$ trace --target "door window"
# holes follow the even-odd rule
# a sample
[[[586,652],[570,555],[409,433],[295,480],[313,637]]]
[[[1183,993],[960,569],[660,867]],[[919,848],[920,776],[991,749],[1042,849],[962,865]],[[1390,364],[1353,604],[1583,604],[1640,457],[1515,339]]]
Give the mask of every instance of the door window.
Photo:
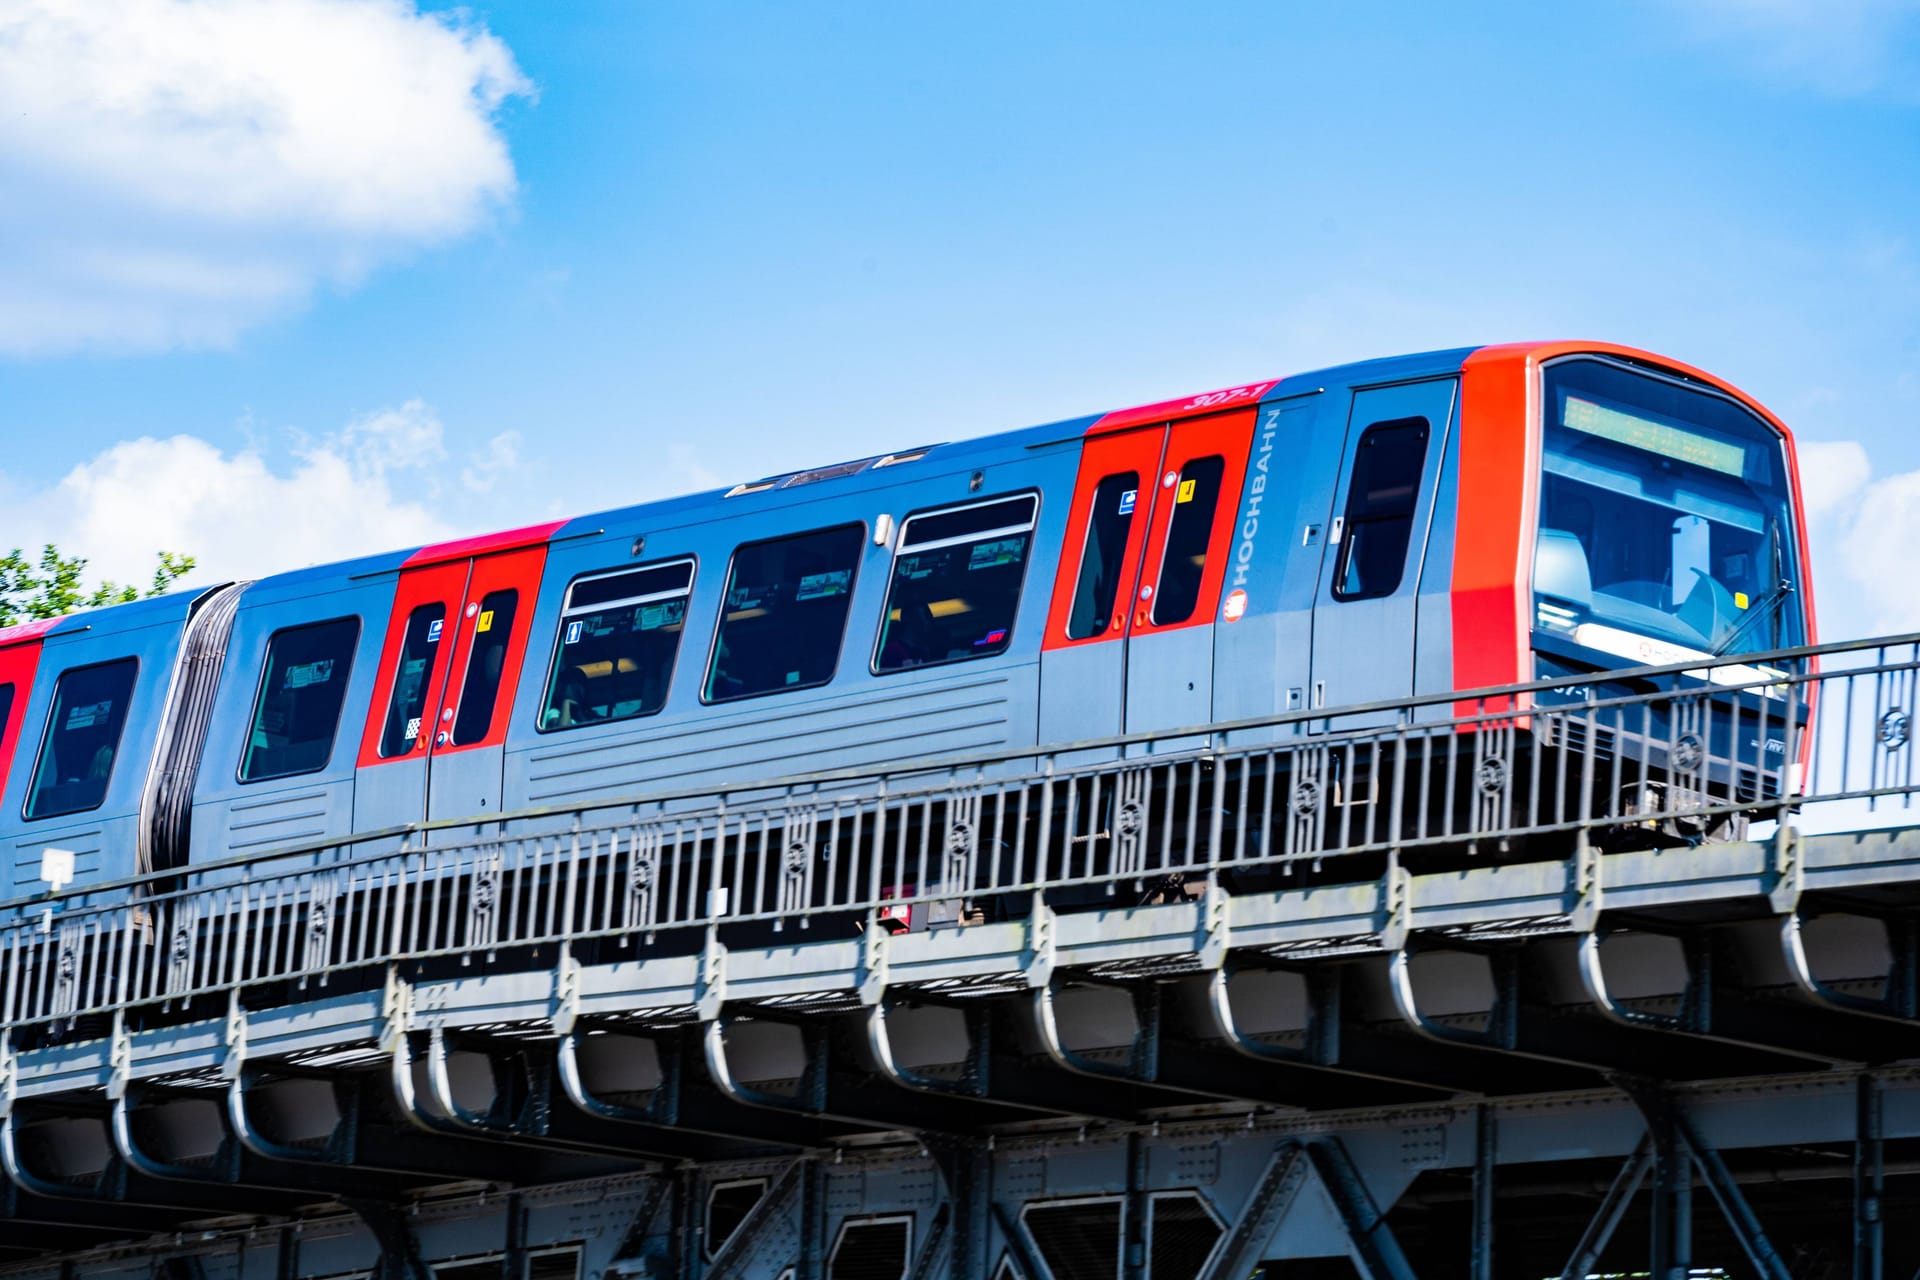
[[[1129,535],[1139,504],[1139,472],[1129,471],[1104,477],[1095,488],[1074,600],[1067,627],[1067,638],[1077,640],[1104,634],[1114,622],[1113,611],[1125,562]]]
[[[250,732],[238,775],[242,783],[307,773],[323,769],[330,759],[359,632],[359,618],[344,618],[277,631],[270,638]]]
[[[1225,468],[1225,457],[1213,455],[1189,460],[1180,470],[1172,496],[1174,504],[1167,535],[1162,565],[1151,617],[1156,626],[1186,621],[1192,614],[1197,604]]]
[[[571,584],[563,611],[555,656],[539,727],[542,732],[655,714],[665,703],[683,630],[695,566],[691,559],[580,578]]]
[[[1332,593],[1337,600],[1354,600],[1392,595],[1401,582],[1410,541],[1430,427],[1425,416],[1375,423],[1367,428],[1356,447],[1344,520],[1345,528]]]
[[[509,589],[489,593],[480,601],[478,610],[471,619],[473,634],[451,739],[452,745],[465,745],[485,738],[491,726],[517,608],[518,591]]]
[[[391,758],[409,753],[429,737],[424,724],[437,653],[443,638],[446,610],[445,603],[436,601],[417,606],[409,615],[379,750],[380,758]]]
[[[730,569],[705,692],[706,701],[716,702],[821,685],[831,681],[842,641],[864,533],[863,525],[855,524],[744,545],[736,550]]]
[[[60,677],[28,797],[25,817],[37,819],[91,810],[102,804],[110,781],[135,681],[137,661],[130,658],[67,671]]]
[[[878,673],[1000,654],[1009,646],[1039,501],[1030,494],[912,516],[905,522],[894,566],[873,669]]]

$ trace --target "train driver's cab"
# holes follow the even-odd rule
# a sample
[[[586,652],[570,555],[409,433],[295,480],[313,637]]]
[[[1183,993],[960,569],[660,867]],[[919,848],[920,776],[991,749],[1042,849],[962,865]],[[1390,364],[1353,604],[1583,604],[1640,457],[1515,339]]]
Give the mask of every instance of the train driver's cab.
[[[1534,639],[1541,677],[1771,650],[1806,642],[1806,609],[1785,443],[1777,431],[1736,400],[1699,384],[1606,357],[1574,357],[1546,365],[1543,378],[1539,528],[1534,560]]]

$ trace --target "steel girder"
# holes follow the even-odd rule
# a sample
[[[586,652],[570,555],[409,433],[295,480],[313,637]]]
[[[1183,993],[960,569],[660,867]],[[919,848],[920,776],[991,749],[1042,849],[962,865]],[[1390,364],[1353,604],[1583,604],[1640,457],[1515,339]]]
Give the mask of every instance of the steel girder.
[[[1065,984],[1058,974],[1033,992],[1030,1001],[1032,1023],[1049,1059],[1066,1070],[1097,1079],[1125,1079],[1171,1092],[1188,1105],[1197,1100],[1241,1100],[1272,1105],[1321,1109],[1377,1105],[1433,1099],[1437,1092],[1415,1084],[1342,1070],[1335,1060],[1323,1063],[1264,1052],[1235,1052],[1248,1041],[1233,1039],[1234,1048],[1221,1048],[1203,1040],[1181,1040],[1168,1045],[1162,1006],[1167,995],[1164,985],[1153,981],[1116,983],[1130,996],[1137,1033],[1123,1063],[1092,1057],[1068,1047],[1058,1017],[1057,993]],[[1079,978],[1076,983],[1092,985],[1096,980]]]
[[[1610,998],[1599,963],[1596,941],[1582,938],[1579,972],[1592,1004],[1587,1008],[1549,1004],[1531,989],[1529,951],[1525,945],[1463,946],[1452,941],[1432,949],[1483,956],[1494,983],[1494,1002],[1479,1028],[1444,1021],[1423,1011],[1411,967],[1420,945],[1412,939],[1389,954],[1390,994],[1406,1027],[1435,1042],[1480,1047],[1531,1060],[1669,1080],[1690,1080],[1797,1072],[1834,1064],[1835,1058],[1760,1040],[1769,1022],[1760,1016],[1737,1019],[1753,1040],[1714,1033],[1712,989],[1703,940],[1685,948],[1689,961],[1687,987],[1677,1014],[1645,1014]],[[1713,1053],[1701,1053],[1703,1038],[1716,1044]],[[1801,1029],[1782,1022],[1797,1044]]]
[[[469,1140],[480,1138],[538,1149],[643,1162],[725,1159],[752,1154],[756,1148],[746,1143],[675,1128],[634,1124],[610,1125],[569,1102],[560,1088],[557,1046],[554,1041],[503,1040],[477,1035],[460,1036],[462,1046],[478,1053],[487,1066],[493,1088],[483,1107],[469,1107],[460,1101],[449,1068],[449,1039],[439,1027],[427,1032],[409,1032],[394,1037],[389,1076],[398,1110],[407,1122],[427,1132]],[[415,1059],[417,1041],[424,1058]]]
[[[522,1185],[588,1176],[609,1170],[611,1162],[593,1157],[546,1151],[509,1151],[497,1142],[416,1132],[402,1128],[380,1072],[326,1072],[308,1068],[246,1064],[235,1075],[227,1091],[227,1122],[240,1144],[264,1159],[309,1169],[364,1170],[448,1181],[484,1181],[504,1185]],[[253,1114],[260,1089],[290,1079],[306,1079],[330,1090],[339,1119],[324,1141],[296,1143],[272,1137]]]
[[[248,1205],[236,1206],[232,1186],[159,1177],[127,1158],[113,1140],[113,1120],[108,1106],[97,1102],[62,1110],[46,1103],[16,1102],[13,1110],[0,1120],[0,1166],[19,1189],[41,1199],[152,1206],[204,1217],[243,1215],[288,1216],[304,1207],[331,1198],[325,1193],[303,1193],[286,1189],[260,1188],[250,1191]],[[100,1137],[107,1153],[103,1166],[90,1177],[75,1179],[36,1169],[28,1143],[22,1141],[23,1111],[46,1121],[78,1121],[100,1126]]]
[[[649,1041],[660,1076],[658,1084],[641,1098],[615,1098],[592,1088],[583,1059],[589,1028],[577,1026],[559,1039],[556,1050],[559,1082],[569,1102],[588,1115],[644,1131],[658,1129],[796,1148],[817,1148],[842,1138],[873,1131],[870,1124],[848,1123],[791,1112],[774,1113],[764,1108],[739,1102],[716,1086],[707,1074],[703,1027],[677,1027],[644,1029],[605,1028],[606,1037]]]
[[[889,1075],[884,1062],[875,1062],[860,1041],[856,1024],[861,1016],[819,1018],[754,1007],[725,1009],[702,1027],[702,1042],[708,1071],[715,1086],[728,1098],[742,1105],[869,1126],[952,1137],[993,1125],[1032,1118],[1030,1113],[967,1090],[918,1090]],[[797,1029],[804,1047],[805,1067],[790,1092],[761,1088],[740,1076],[727,1045],[727,1031],[740,1024],[753,1021],[777,1023]]]
[[[27,1192],[11,1179],[0,1182],[0,1224],[0,1236],[10,1237],[16,1227],[36,1226],[52,1229],[70,1229],[82,1236],[92,1233],[101,1236],[119,1238],[161,1233],[176,1229],[184,1219],[179,1213],[131,1204],[71,1199],[55,1199]]]
[[[1408,1029],[1370,1025],[1351,1012],[1358,1003],[1350,990],[1359,980],[1352,964],[1341,961],[1286,965],[1252,957],[1227,964],[1210,976],[1205,1012],[1215,1034],[1235,1052],[1252,1057],[1334,1069],[1346,1074],[1401,1086],[1408,1095],[1397,1101],[1435,1100],[1457,1094],[1499,1095],[1586,1088],[1601,1083],[1598,1075],[1574,1065],[1549,1063],[1519,1063],[1490,1046],[1464,1039],[1441,1042],[1414,1041]],[[1306,1033],[1299,1046],[1283,1045],[1259,1038],[1242,1028],[1228,986],[1235,973],[1257,970],[1297,973],[1304,978],[1309,1004]]]
[[[399,1198],[426,1185],[424,1178],[385,1170],[305,1162],[296,1163],[266,1158],[238,1136],[231,1124],[231,1111],[221,1106],[219,1094],[209,1099],[206,1091],[133,1084],[112,1103],[111,1129],[116,1153],[130,1168],[159,1181],[220,1186],[242,1195],[275,1191],[315,1192],[334,1199],[374,1196]],[[209,1155],[182,1162],[151,1148],[152,1135],[141,1122],[143,1106],[202,1103],[220,1128],[217,1141]]]

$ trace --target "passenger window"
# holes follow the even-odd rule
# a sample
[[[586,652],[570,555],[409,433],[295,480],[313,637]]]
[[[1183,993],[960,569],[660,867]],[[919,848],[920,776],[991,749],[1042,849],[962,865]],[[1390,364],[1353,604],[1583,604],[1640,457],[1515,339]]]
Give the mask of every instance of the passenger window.
[[[359,618],[344,618],[277,631],[270,637],[250,733],[239,771],[240,782],[251,782],[312,772],[324,768],[330,760],[359,632]]]
[[[96,809],[105,798],[135,681],[137,662],[131,658],[67,671],[60,677],[29,793],[25,816],[33,820]]]
[[[545,731],[616,721],[656,713],[665,703],[681,638],[695,566],[691,559],[578,579],[569,587],[539,729]]]
[[[383,759],[405,755],[424,743],[423,723],[437,651],[441,643],[446,611],[443,602],[433,602],[416,607],[409,615],[378,754]]]
[[[1174,502],[1152,614],[1152,622],[1158,626],[1188,620],[1197,604],[1226,461],[1220,455],[1190,459],[1181,470],[1173,496]]]
[[[715,702],[820,685],[832,679],[842,639],[865,527],[855,524],[739,546],[731,564],[704,697]]]
[[[1392,595],[1402,581],[1430,427],[1424,416],[1380,423],[1369,426],[1356,447],[1345,515],[1345,529],[1332,594],[1341,601]]]
[[[517,590],[503,590],[490,593],[481,600],[478,612],[471,621],[474,631],[451,740],[453,745],[469,744],[485,738],[491,726],[510,638],[517,610]]]
[[[1009,646],[1039,502],[1032,494],[913,516],[905,522],[897,552],[873,670],[878,673],[999,654]]]
[[[1102,478],[1094,492],[1075,595],[1067,630],[1068,639],[1081,639],[1103,634],[1111,623],[1131,526],[1139,496],[1139,473],[1126,471]]]

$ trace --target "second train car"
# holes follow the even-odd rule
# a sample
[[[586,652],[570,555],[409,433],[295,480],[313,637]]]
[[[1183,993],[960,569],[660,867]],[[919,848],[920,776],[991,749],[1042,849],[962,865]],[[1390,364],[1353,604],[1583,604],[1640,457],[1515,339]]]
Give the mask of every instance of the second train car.
[[[681,498],[105,609],[0,632],[0,843],[14,900],[39,893],[44,850],[72,850],[76,887],[434,819],[457,819],[800,773],[1099,738],[1810,643],[1814,625],[1793,441],[1781,421],[1719,378],[1648,352],[1599,343],[1530,343],[1451,350],[1353,364],[959,443],[917,447]]]

